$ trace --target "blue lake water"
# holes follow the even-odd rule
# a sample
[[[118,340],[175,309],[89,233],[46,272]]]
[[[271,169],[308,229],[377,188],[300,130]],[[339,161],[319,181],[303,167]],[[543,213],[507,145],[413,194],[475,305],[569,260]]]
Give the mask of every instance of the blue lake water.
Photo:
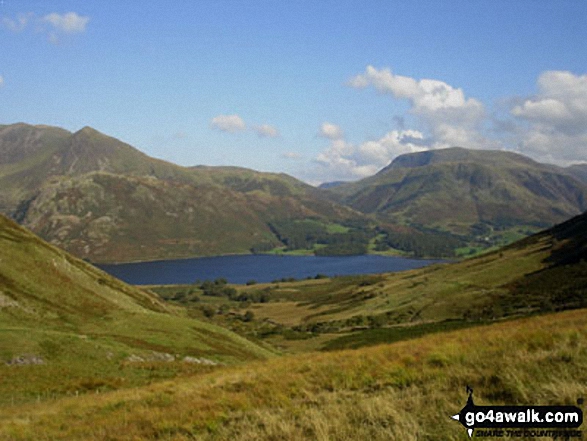
[[[237,255],[176,260],[104,265],[99,266],[106,272],[128,283],[138,285],[161,284],[190,284],[197,281],[212,280],[218,278],[225,278],[231,283],[243,284],[252,280],[262,283],[290,277],[301,279],[322,274],[327,276],[369,274],[400,271],[418,268],[439,262],[438,260],[423,260],[371,255],[335,257],[300,256],[249,255]]]

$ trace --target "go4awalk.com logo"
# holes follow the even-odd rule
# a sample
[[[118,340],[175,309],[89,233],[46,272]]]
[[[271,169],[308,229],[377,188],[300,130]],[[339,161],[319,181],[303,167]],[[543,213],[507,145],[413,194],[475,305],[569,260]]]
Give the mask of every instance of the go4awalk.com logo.
[[[478,406],[473,403],[473,390],[467,386],[468,398],[467,403],[458,414],[451,416],[454,420],[459,421],[467,430],[470,438],[475,432],[475,437],[513,437],[517,438],[526,437],[548,437],[556,439],[581,438],[581,431],[576,429],[580,427],[583,421],[583,411],[575,406]]]

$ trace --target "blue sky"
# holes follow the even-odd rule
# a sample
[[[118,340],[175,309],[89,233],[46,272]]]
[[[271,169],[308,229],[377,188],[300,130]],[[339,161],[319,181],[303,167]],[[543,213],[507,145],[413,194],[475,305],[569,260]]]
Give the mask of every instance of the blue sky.
[[[584,0],[350,1],[207,0],[199,1],[50,1],[3,0],[0,4],[0,124],[19,122],[54,125],[75,131],[87,125],[131,144],[150,155],[185,165],[237,165],[264,171],[285,172],[312,183],[356,179],[373,174],[399,154],[453,146],[514,150],[542,161],[564,165],[587,160],[587,4]]]

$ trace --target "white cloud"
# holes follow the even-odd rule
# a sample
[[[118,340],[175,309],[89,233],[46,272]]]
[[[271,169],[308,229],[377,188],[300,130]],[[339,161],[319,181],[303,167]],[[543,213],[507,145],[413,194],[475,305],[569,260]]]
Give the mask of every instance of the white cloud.
[[[518,144],[520,152],[534,157],[539,160],[564,164],[576,161],[587,160],[587,75],[578,76],[566,71],[548,71],[541,74],[537,83],[539,92],[535,96],[526,98],[511,108],[511,114],[521,120],[529,124],[529,128],[518,136]]]
[[[330,146],[316,157],[316,161],[321,167],[320,173],[328,180],[346,180],[363,178],[374,174],[387,165],[398,155],[427,150],[434,147],[428,145],[423,133],[413,130],[394,130],[386,134],[380,139],[367,141],[355,146],[342,139],[332,140]]]
[[[511,111],[513,115],[546,127],[550,127],[564,133],[571,134],[581,133],[587,130],[587,75],[576,76],[569,72],[555,71],[549,71],[542,74],[538,80],[539,93],[535,96],[527,99],[520,105],[515,106]]]
[[[319,130],[318,136],[332,140],[342,139],[344,136],[342,129],[338,125],[326,122],[323,122]]]
[[[69,12],[64,14],[52,13],[45,16],[40,20],[51,25],[54,29],[67,34],[81,33],[84,32],[89,21],[89,17],[85,16],[81,16],[74,12]]]
[[[242,118],[236,114],[234,115],[219,115],[213,118],[210,123],[210,127],[226,132],[231,133],[235,133],[243,131],[246,129],[246,125]]]
[[[275,138],[280,137],[279,132],[276,128],[272,126],[267,124],[264,124],[260,126],[254,126],[253,128],[260,138],[261,137]]]
[[[4,83],[4,78],[1,74],[0,76],[0,87],[3,87]]]
[[[447,147],[457,145],[473,148],[480,148],[488,146],[488,142],[480,133],[480,126],[486,118],[485,109],[481,102],[473,98],[467,98],[463,90],[452,86],[442,81],[431,79],[425,79],[417,80],[413,78],[394,74],[390,69],[377,69],[372,66],[368,66],[365,72],[354,77],[347,84],[354,88],[365,88],[371,86],[381,93],[388,94],[398,99],[408,99],[411,104],[410,113],[417,117],[430,132],[435,142]]]
[[[516,150],[539,161],[565,165],[587,160],[587,75],[576,75],[569,72],[555,71],[544,72],[537,80],[538,92],[535,96],[510,99],[508,118],[489,117],[481,101],[466,96],[465,92],[442,81],[431,79],[417,79],[393,74],[390,69],[377,69],[369,65],[364,72],[352,78],[347,84],[351,87],[360,89],[371,87],[380,93],[389,95],[395,99],[405,99],[411,103],[409,112],[423,130],[409,130],[405,128],[405,120],[401,118],[401,130],[393,130],[378,139],[370,140],[355,145],[346,141],[341,128],[333,124],[323,123],[319,135],[330,140],[330,145],[315,158],[316,168],[306,171],[306,177],[312,181],[353,180],[373,175],[400,154],[457,146],[472,148]],[[489,127],[493,122],[493,132]]]
[[[70,12],[63,14],[55,13],[51,13],[39,18],[33,12],[18,14],[15,19],[3,17],[1,23],[3,27],[13,32],[22,32],[31,24],[36,25],[36,31],[47,36],[48,40],[54,44],[59,43],[61,36],[68,34],[77,34],[85,32],[87,25],[90,20],[89,16],[82,16],[74,12]]]
[[[453,87],[442,81],[430,79],[423,79],[418,81],[412,78],[393,74],[390,69],[384,69],[378,70],[372,66],[368,66],[363,74],[358,75],[351,79],[348,84],[355,88],[364,88],[372,86],[381,93],[387,93],[401,99],[409,99],[413,104],[416,112],[430,112],[450,108],[454,109],[463,108],[478,110],[482,106],[480,102],[472,98],[466,99],[462,89]]]

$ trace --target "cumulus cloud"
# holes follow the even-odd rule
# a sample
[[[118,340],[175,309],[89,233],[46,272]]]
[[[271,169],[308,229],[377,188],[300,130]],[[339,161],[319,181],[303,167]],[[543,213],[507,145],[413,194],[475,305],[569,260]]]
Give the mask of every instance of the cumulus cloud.
[[[480,134],[480,126],[485,121],[486,113],[483,104],[474,98],[467,98],[462,88],[456,88],[442,81],[433,79],[423,79],[419,80],[409,77],[394,74],[390,69],[378,69],[372,66],[368,66],[365,72],[354,77],[347,83],[350,87],[362,89],[372,87],[380,93],[388,94],[397,99],[407,99],[411,104],[410,113],[418,118],[421,123],[428,129],[436,142],[444,146],[461,145],[465,147],[478,148],[487,147],[487,140]]]
[[[4,78],[1,74],[0,76],[0,87],[3,87],[4,83]]]
[[[390,115],[390,121],[394,121],[399,129],[388,132],[380,138],[354,144],[347,142],[341,128],[331,123],[325,123],[320,127],[319,136],[331,140],[329,144],[315,159],[316,168],[307,172],[308,179],[315,181],[317,176],[329,180],[351,180],[373,175],[399,155],[413,152],[457,146],[472,148],[516,150],[539,161],[566,165],[587,160],[587,75],[578,75],[564,71],[550,71],[542,73],[537,81],[537,94],[529,97],[509,97],[500,102],[509,103],[505,108],[507,115],[488,115],[484,105],[475,98],[467,97],[463,90],[437,79],[418,79],[394,74],[390,69],[378,69],[369,65],[364,72],[350,79],[346,85],[359,89],[372,88],[395,99],[407,100],[410,104],[409,110],[419,130],[409,129],[404,118]]]
[[[358,145],[352,144],[343,139],[333,139],[328,148],[319,154],[316,159],[321,168],[321,173],[329,178],[327,180],[343,180],[363,178],[374,174],[387,165],[398,155],[417,152],[427,150],[432,147],[421,132],[414,130],[395,130],[389,132],[379,139],[366,141]]]
[[[45,16],[41,19],[43,22],[47,23],[53,27],[53,29],[67,34],[81,33],[85,32],[87,24],[89,21],[89,17],[85,16],[81,16],[74,12],[69,12],[64,14],[51,13]]]
[[[518,145],[521,152],[543,161],[556,162],[563,164],[587,159],[587,75],[580,76],[566,71],[548,71],[541,74],[537,81],[538,93],[534,96],[522,99],[511,108],[511,114],[529,125],[528,129],[519,136]]]
[[[279,132],[276,128],[272,126],[267,124],[265,124],[258,126],[254,126],[253,129],[258,135],[260,137],[272,138],[276,138],[279,137]]]
[[[327,122],[323,122],[319,130],[318,136],[332,140],[336,140],[341,139],[345,136],[342,130],[338,125]]]
[[[362,178],[374,174],[387,165],[396,157],[402,154],[455,146],[474,148],[496,148],[501,145],[483,135],[483,126],[487,120],[486,112],[482,103],[474,98],[467,97],[462,89],[454,87],[443,81],[432,79],[418,79],[394,74],[390,69],[379,69],[368,65],[364,72],[350,79],[347,84],[351,87],[361,89],[371,87],[380,93],[389,95],[395,99],[404,99],[410,102],[410,111],[423,131],[406,128],[405,118],[396,116],[392,118],[401,129],[388,132],[379,139],[369,140],[357,145],[347,142],[340,127],[330,123],[323,123],[319,132],[319,136],[329,139],[331,144],[315,158],[320,167],[323,173],[333,180]]]
[[[246,125],[242,118],[235,114],[233,115],[219,115],[213,118],[210,123],[211,127],[221,131],[231,133],[235,133],[240,132],[246,130]]]

